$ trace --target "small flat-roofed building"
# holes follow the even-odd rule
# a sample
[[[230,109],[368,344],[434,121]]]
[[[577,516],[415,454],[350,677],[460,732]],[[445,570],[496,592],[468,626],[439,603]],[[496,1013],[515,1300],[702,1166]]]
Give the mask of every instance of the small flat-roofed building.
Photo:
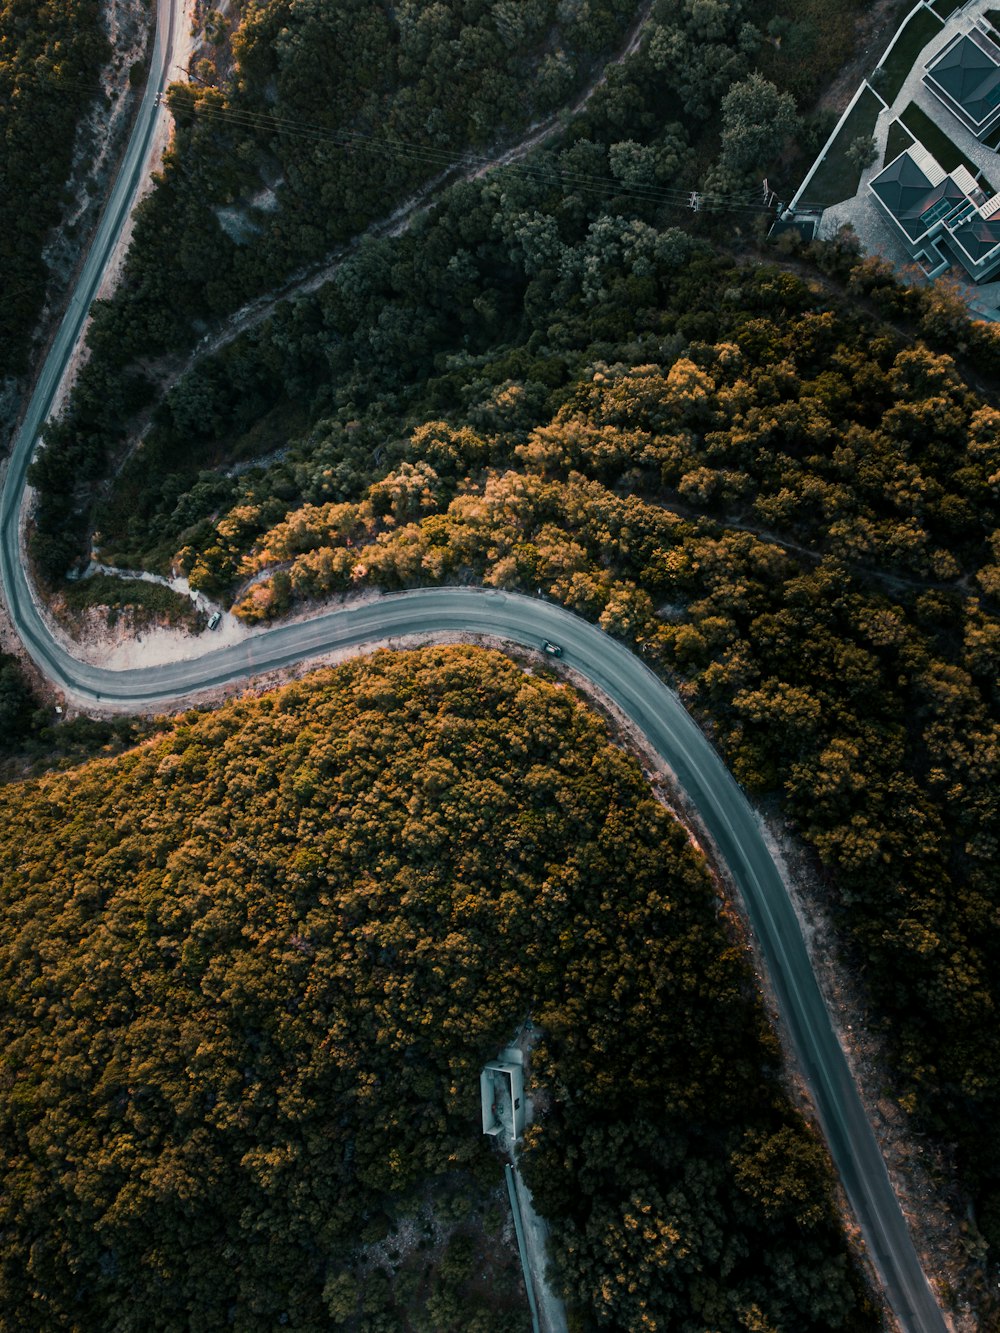
[[[978,182],[961,163],[948,173],[923,146],[915,142],[869,182],[869,188],[883,211],[897,229],[912,256],[930,277],[939,276],[957,259],[976,282],[992,278],[1000,267],[1000,196],[988,198]]]
[[[488,1062],[481,1071],[480,1084],[483,1133],[492,1137],[501,1137],[511,1150],[522,1135],[525,1122],[525,1104],[523,1080],[523,1054],[516,1048],[504,1049],[498,1060]]]
[[[776,237],[792,233],[797,234],[805,244],[815,239],[818,223],[818,216],[816,217],[798,217],[791,219],[779,219],[774,222],[768,232],[768,237]]]
[[[1000,120],[1000,47],[994,39],[991,30],[983,24],[975,23],[966,31],[958,34],[927,64],[923,77],[924,84],[969,131],[981,140]]]

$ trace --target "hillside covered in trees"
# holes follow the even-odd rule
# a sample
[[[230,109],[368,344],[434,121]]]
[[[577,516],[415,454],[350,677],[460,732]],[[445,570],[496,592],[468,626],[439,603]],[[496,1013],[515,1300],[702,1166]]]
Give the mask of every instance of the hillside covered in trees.
[[[349,409],[324,425],[268,472],[241,478],[220,516],[175,537],[179,558],[196,583],[235,594],[238,613],[251,621],[281,615],[294,603],[372,584],[386,588],[469,579],[545,593],[643,649],[715,726],[735,775],[754,792],[781,792],[785,808],[831,875],[844,926],[859,946],[895,1045],[902,1100],[936,1133],[955,1141],[983,1232],[996,1245],[1000,1164],[989,1127],[998,1108],[996,1029],[991,1020],[1000,965],[990,907],[996,888],[1000,547],[996,521],[998,410],[967,386],[951,358],[826,297],[821,287],[777,270],[739,269],[704,253],[648,288],[647,330],[633,341],[518,353],[452,370],[427,391],[472,407],[396,435],[378,404],[368,420]],[[943,342],[947,309],[897,291],[877,268],[861,266],[850,279],[857,303],[872,294]],[[979,337],[950,322],[954,341]]]
[[[385,230],[415,191],[437,181],[436,197],[472,225],[456,246],[425,251],[414,300],[388,299],[363,355],[405,383],[426,374],[428,361],[445,350],[475,353],[505,336],[521,302],[517,272],[526,263],[529,277],[558,266],[565,247],[577,253],[564,274],[598,295],[605,261],[621,260],[642,272],[656,248],[646,227],[661,230],[689,217],[680,206],[696,186],[707,192],[706,220],[722,215],[725,236],[759,212],[760,179],[794,140],[802,153],[823,142],[830,119],[808,113],[813,89],[835,71],[862,6],[776,3],[591,0],[579,5],[542,0],[443,0],[436,5],[295,4],[273,0],[248,10],[230,37],[236,73],[219,83],[175,85],[170,95],[177,130],[159,186],[137,212],[135,238],[115,300],[98,306],[89,337],[93,354],[77,386],[75,422],[49,430],[49,449],[35,481],[44,493],[35,553],[44,577],[60,576],[79,554],[83,519],[75,489],[105,475],[120,449],[123,420],[154,398],[165,366],[251,297],[351,249],[371,228]],[[524,170],[484,172],[526,133],[529,119],[558,118],[584,87],[593,95]],[[244,368],[235,387],[244,425],[261,417],[279,373],[300,374],[273,361],[259,373]],[[347,264],[362,300],[369,276],[394,285],[391,258],[366,244],[363,265]],[[192,435],[212,434],[211,391],[198,382],[188,412]],[[625,28],[641,19],[641,39],[632,55],[600,68],[624,43]],[[498,195],[505,215],[499,234],[480,227],[483,206],[494,212]],[[443,188],[456,175],[468,176],[467,189]]]
[[[193,712],[133,752],[0,793],[0,976],[4,993],[0,1095],[0,1316],[5,1328],[223,1329],[498,1330],[517,1320],[516,1280],[495,1239],[499,1162],[479,1132],[478,1070],[529,1016],[542,1030],[532,1062],[548,1108],[530,1132],[525,1168],[553,1228],[556,1268],[580,1329],[860,1330],[878,1327],[836,1227],[825,1155],[775,1081],[776,1056],[740,945],[723,917],[701,858],[573,692],[481,649],[448,648],[379,656],[201,716]],[[451,1226],[446,1246],[373,1259],[369,1249],[429,1203]]]
[[[0,271],[3,275],[3,299],[0,303],[0,379],[25,371],[28,341],[42,308],[47,276],[41,253],[45,233],[57,221],[63,187],[69,174],[76,121],[98,90],[97,71],[107,56],[107,40],[100,25],[98,0],[61,0],[57,3],[35,3],[31,0],[0,0]]]
[[[848,952],[863,973],[895,1061],[893,1094],[938,1141],[953,1146],[971,1204],[965,1241],[983,1282],[1000,1252],[1000,1041],[995,1024],[1000,956],[995,934],[1000,638],[1000,535],[997,530],[1000,339],[945,288],[907,288],[845,240],[782,253],[763,249],[759,180],[826,132],[808,102],[836,63],[860,6],[654,1],[641,44],[529,167],[506,166],[448,189],[400,235],[349,241],[439,168],[525,125],[516,88],[544,89],[543,67],[576,89],[635,14],[632,5],[491,5],[363,6],[367,23],[348,24],[349,7],[258,5],[234,37],[238,75],[223,88],[173,91],[179,133],[161,186],[144,206],[122,291],[98,315],[70,415],[52,429],[30,476],[41,497],[31,542],[36,571],[52,586],[96,544],[104,558],[127,568],[179,569],[250,623],[274,619],[338,593],[455,580],[540,590],[633,644],[683,693],[749,791],[776,799],[819,863]],[[634,1210],[590,1225],[559,1172],[577,1150],[541,1143],[538,1190],[573,1241],[562,1271],[592,1310],[597,1251],[651,1270],[619,1231]],[[324,288],[296,299],[173,382],[180,355],[245,298],[344,244],[346,253]],[[335,68],[339,43],[371,78],[326,96],[313,53]],[[706,195],[697,218],[679,206],[677,186],[693,183]],[[642,1138],[608,1140],[625,1163],[642,1161]],[[149,406],[153,423],[133,452],[135,412]],[[486,100],[478,87],[488,57],[500,72]],[[375,109],[388,115],[399,139],[377,138]],[[553,1000],[548,1042],[562,1031]],[[402,151],[415,137],[434,157]]]
[[[241,20],[228,39],[237,70],[230,80],[218,80],[209,61],[196,82],[174,84],[168,94],[177,129],[157,191],[142,204],[125,278],[114,302],[103,311],[92,341],[113,344],[117,358],[145,357],[191,343],[209,322],[391,215],[414,191],[469,155],[483,154],[523,132],[530,117],[545,118],[561,110],[614,49],[637,8],[630,0],[590,0],[584,5],[557,4],[557,0],[453,0],[431,4],[413,0],[393,5],[364,0],[270,0],[241,6]],[[221,16],[206,29],[224,41],[230,21]]]
[[[881,268],[838,248],[820,250],[810,279],[773,267],[738,266],[677,233],[655,234],[668,253],[638,275],[608,265],[590,296],[580,287],[550,316],[566,266],[523,277],[524,309],[539,313],[526,340],[483,353],[441,355],[427,384],[400,386],[397,361],[367,361],[360,350],[386,312],[386,269],[360,256],[341,282],[195,374],[217,441],[241,439],[232,378],[245,367],[285,365],[335,409],[271,466],[230,477],[198,468],[199,437],[182,405],[195,385],[183,382],[101,519],[105,539],[124,562],[177,560],[197,585],[225,598],[249,621],[272,618],[303,602],[354,589],[473,580],[543,592],[641,647],[715,729],[734,772],[753,792],[780,793],[785,810],[828,872],[842,927],[857,949],[895,1051],[898,1095],[932,1133],[957,1144],[963,1184],[974,1198],[976,1235],[999,1244],[1000,1162],[989,1127],[998,1109],[996,1006],[997,950],[990,909],[996,890],[998,653],[997,410],[984,387],[997,353],[992,330],[971,325],[945,295],[898,288]],[[420,263],[434,230],[397,247],[392,286],[410,310],[421,301]],[[343,373],[332,384],[311,360],[331,324],[341,331],[324,355]],[[477,224],[442,210],[435,227]],[[980,387],[974,391],[945,346],[955,349]],[[360,272],[371,286],[366,300],[350,285]],[[165,462],[176,470],[152,484]]]

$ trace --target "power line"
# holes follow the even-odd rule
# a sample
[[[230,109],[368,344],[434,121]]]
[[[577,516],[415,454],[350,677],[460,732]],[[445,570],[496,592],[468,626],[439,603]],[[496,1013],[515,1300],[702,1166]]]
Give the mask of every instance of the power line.
[[[755,189],[735,194],[700,190],[685,186],[661,186],[626,184],[614,177],[596,175],[554,165],[534,165],[524,162],[497,162],[490,157],[465,153],[457,159],[446,150],[402,139],[394,135],[380,136],[360,131],[335,130],[305,121],[237,108],[214,106],[199,100],[191,106],[190,113],[206,119],[259,132],[268,132],[318,143],[330,143],[349,152],[361,148],[398,157],[408,157],[445,172],[463,170],[474,172],[506,167],[542,181],[565,184],[584,192],[612,194],[654,204],[671,205],[696,211],[706,210],[739,211],[754,213],[771,210]]]
[[[358,130],[334,129],[315,122],[227,105],[212,105],[199,98],[188,111],[203,118],[259,132],[269,131],[280,135],[339,146],[348,152],[356,148],[365,148],[391,156],[408,157],[440,171],[484,172],[514,166],[520,173],[544,182],[569,184],[582,192],[608,194],[666,206],[674,206],[694,212],[715,211],[758,213],[772,210],[773,206],[762,200],[757,188],[736,193],[700,190],[694,187],[626,184],[611,176],[601,176],[556,166],[531,165],[523,161],[505,163],[486,156],[466,152],[457,158],[448,149],[404,139],[392,134],[382,135]],[[58,84],[61,91],[73,88],[94,93],[94,84],[65,79]],[[178,66],[178,70],[187,80],[196,76]]]
[[[336,143],[348,149],[361,146],[400,156],[412,156],[444,169],[485,170],[514,163],[496,163],[492,158],[467,153],[456,159],[449,151],[389,136],[383,138],[357,131],[335,131],[286,118],[236,109],[220,108],[200,104],[195,107],[196,114],[240,124],[252,129],[270,129],[280,133]],[[627,185],[616,178],[574,171],[567,168],[537,167],[517,162],[517,170],[551,179],[557,176],[566,182],[583,186],[599,186],[604,190],[656,202],[688,202],[691,192],[688,188],[645,185]],[[713,201],[747,207],[756,192],[738,195],[712,195]]]

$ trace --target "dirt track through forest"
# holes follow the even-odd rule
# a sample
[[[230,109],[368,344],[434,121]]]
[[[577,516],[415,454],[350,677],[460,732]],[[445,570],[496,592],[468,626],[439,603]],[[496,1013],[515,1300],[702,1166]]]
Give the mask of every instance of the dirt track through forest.
[[[404,234],[417,218],[427,211],[446,188],[478,179],[496,169],[520,161],[538,147],[562,133],[568,120],[581,113],[607,79],[609,70],[623,63],[638,50],[646,24],[651,14],[653,0],[644,0],[619,53],[607,62],[570,104],[529,129],[522,139],[485,160],[477,159],[469,165],[459,159],[422,186],[386,217],[373,223],[355,238],[334,250],[319,265],[298,271],[276,290],[254,299],[229,316],[215,332],[208,334],[180,364],[174,363],[158,382],[161,399],[201,358],[215,354],[242,334],[264,322],[281,302],[315,292],[331,280],[346,259],[365,238],[395,237]]]

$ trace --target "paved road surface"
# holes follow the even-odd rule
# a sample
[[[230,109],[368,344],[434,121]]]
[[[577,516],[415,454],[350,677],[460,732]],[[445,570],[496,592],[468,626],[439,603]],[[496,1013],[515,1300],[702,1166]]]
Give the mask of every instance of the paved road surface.
[[[31,596],[20,558],[18,516],[28,467],[39,431],[49,415],[56,392],[82,332],[88,311],[96,294],[122,228],[132,209],[139,186],[147,173],[158,115],[158,97],[169,80],[172,67],[174,24],[182,18],[183,0],[158,0],[157,21],[148,82],[129,141],[71,300],[52,344],[12,448],[0,502],[0,577],[8,603],[27,605]]]
[[[742,792],[679,701],[634,655],[592,626],[554,605],[517,595],[469,589],[429,589],[390,596],[306,621],[272,629],[239,644],[166,666],[117,672],[79,663],[52,640],[35,605],[20,557],[18,517],[30,454],[144,170],[156,118],[155,94],[168,78],[175,0],[160,0],[150,82],[125,159],[70,306],[42,372],[11,457],[0,502],[0,573],[11,618],[27,649],[47,676],[74,697],[124,711],[166,706],[202,689],[238,681],[337,649],[356,648],[384,638],[419,633],[485,633],[537,648],[545,638],[564,645],[566,663],[587,677],[622,708],[675,773],[728,866],[744,900],[803,1071],[811,1087],[830,1150],[892,1306],[906,1333],[944,1333],[945,1325],[920,1266],[871,1129],[822,1000],[787,893]]]

